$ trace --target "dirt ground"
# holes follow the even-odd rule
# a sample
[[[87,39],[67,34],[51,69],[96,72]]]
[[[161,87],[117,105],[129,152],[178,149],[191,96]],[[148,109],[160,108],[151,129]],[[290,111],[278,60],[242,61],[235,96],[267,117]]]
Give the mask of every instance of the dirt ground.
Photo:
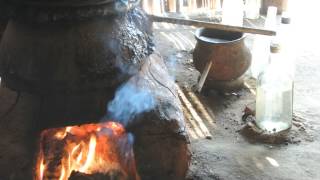
[[[180,87],[179,92],[186,114],[187,126],[191,142],[192,156],[188,180],[209,180],[213,179],[238,180],[291,180],[298,179],[309,180],[320,179],[320,95],[320,53],[318,43],[320,39],[316,35],[320,29],[312,25],[315,21],[309,17],[320,17],[317,7],[311,5],[306,13],[307,7],[300,7],[302,15],[293,19],[298,24],[303,22],[303,26],[296,26],[292,29],[297,35],[292,41],[297,47],[295,52],[296,60],[294,106],[294,124],[292,129],[282,142],[273,143],[257,140],[255,136],[247,135],[243,130],[246,123],[242,118],[245,106],[254,106],[255,98],[251,91],[254,90],[254,82],[251,78],[246,79],[251,88],[246,88],[230,93],[220,93],[210,90],[202,94],[196,94],[191,89],[197,82],[200,73],[193,68],[192,52],[196,42],[193,36],[195,28],[159,23],[154,23],[155,40],[156,48],[164,58],[172,76]],[[19,159],[15,160],[23,167],[29,166]],[[315,2],[317,0],[309,0]]]
[[[320,130],[320,106],[318,102],[320,98],[320,87],[318,79],[320,78],[320,53],[314,42],[314,38],[304,37],[311,28],[311,23],[305,24],[304,28],[299,26],[295,29],[297,36],[293,43],[297,42],[296,60],[294,104],[294,124],[290,132],[280,142],[263,141],[250,134],[246,133],[243,129],[246,124],[242,119],[243,112],[246,106],[254,107],[255,97],[252,93],[255,82],[247,76],[246,81],[252,87],[229,93],[220,93],[210,90],[200,94],[196,94],[191,90],[193,85],[197,82],[200,73],[193,68],[192,53],[196,41],[193,36],[194,28],[155,22],[154,26],[156,47],[165,59],[170,72],[180,88],[180,94],[186,115],[190,138],[193,157],[188,179],[198,180],[217,179],[237,180],[248,179],[265,180],[320,179]],[[301,17],[295,19],[297,24],[306,21]],[[250,36],[248,41],[250,45]]]

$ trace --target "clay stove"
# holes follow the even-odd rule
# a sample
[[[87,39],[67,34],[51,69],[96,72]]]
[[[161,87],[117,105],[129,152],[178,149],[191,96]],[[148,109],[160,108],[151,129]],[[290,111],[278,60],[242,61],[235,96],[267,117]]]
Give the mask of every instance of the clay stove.
[[[42,151],[44,146],[51,144],[47,149],[52,149],[55,140],[77,135],[74,131],[82,128],[86,129],[86,133],[80,133],[91,145],[94,139],[99,141],[98,136],[102,128],[105,132],[114,132],[108,138],[117,137],[114,127],[120,127],[124,143],[133,148],[121,154],[121,150],[116,152],[118,159],[124,159],[122,154],[132,154],[130,161],[135,163],[136,169],[120,160],[121,168],[117,169],[127,171],[117,176],[111,176],[120,179],[184,179],[189,164],[190,156],[187,137],[181,105],[176,90],[176,86],[169,76],[162,59],[153,49],[151,25],[144,13],[131,1],[99,0],[16,0],[14,5],[16,13],[9,22],[1,40],[0,51],[0,75],[2,79],[0,90],[0,121],[1,125],[0,138],[0,179],[39,179],[37,171],[41,168],[45,169],[49,163]],[[92,179],[100,179],[107,174],[113,174],[117,171],[102,172],[98,170],[86,174]],[[71,179],[83,179],[88,177],[81,172],[74,171]],[[119,150],[119,138],[112,138],[113,148]],[[42,173],[42,179],[60,179],[61,176],[46,176]],[[61,161],[57,160],[57,166],[52,166],[62,174]],[[118,102],[134,96],[135,101],[126,101],[125,106]],[[138,95],[142,92],[147,95],[147,100],[141,101]],[[64,129],[62,135],[50,140],[59,130]],[[85,169],[87,160],[84,165],[74,170]],[[134,138],[133,142],[128,138],[130,133]],[[137,106],[143,110],[133,111]],[[80,150],[74,159],[79,158]],[[130,89],[130,93],[122,89]],[[150,101],[153,103],[146,105],[145,103]],[[76,142],[72,149],[77,147]],[[49,139],[51,143],[45,143]]]

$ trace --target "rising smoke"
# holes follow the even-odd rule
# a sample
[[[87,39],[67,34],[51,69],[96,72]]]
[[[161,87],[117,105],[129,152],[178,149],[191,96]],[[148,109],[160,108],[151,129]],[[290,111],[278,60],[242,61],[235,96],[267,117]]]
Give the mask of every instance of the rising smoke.
[[[154,96],[151,93],[148,89],[144,89],[139,87],[137,87],[129,82],[119,88],[116,93],[114,99],[110,102],[109,102],[107,110],[107,116],[108,118],[121,123],[124,125],[126,125],[138,115],[144,112],[148,112],[154,108],[156,104]]]

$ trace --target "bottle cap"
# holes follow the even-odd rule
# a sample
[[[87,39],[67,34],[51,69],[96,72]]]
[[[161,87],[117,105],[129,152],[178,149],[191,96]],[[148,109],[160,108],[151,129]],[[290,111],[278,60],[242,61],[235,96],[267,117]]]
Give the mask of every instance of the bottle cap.
[[[284,12],[282,13],[281,22],[283,24],[290,24],[291,20],[290,16],[288,12]]]
[[[272,43],[271,41],[270,49],[271,53],[279,53],[281,49],[281,46],[279,42],[273,41]]]
[[[291,18],[289,17],[282,17],[281,19],[281,23],[284,24],[290,24],[291,20]]]

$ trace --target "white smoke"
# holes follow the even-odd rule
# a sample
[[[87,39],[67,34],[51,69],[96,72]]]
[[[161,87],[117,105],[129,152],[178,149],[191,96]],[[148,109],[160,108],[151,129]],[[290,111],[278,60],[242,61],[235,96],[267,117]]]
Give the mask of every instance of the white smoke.
[[[110,102],[109,102],[107,110],[107,118],[121,123],[124,125],[126,125],[138,115],[144,112],[148,112],[154,108],[156,104],[155,99],[151,92],[146,89],[144,89],[137,87],[129,82],[119,88],[116,93],[114,99]]]

